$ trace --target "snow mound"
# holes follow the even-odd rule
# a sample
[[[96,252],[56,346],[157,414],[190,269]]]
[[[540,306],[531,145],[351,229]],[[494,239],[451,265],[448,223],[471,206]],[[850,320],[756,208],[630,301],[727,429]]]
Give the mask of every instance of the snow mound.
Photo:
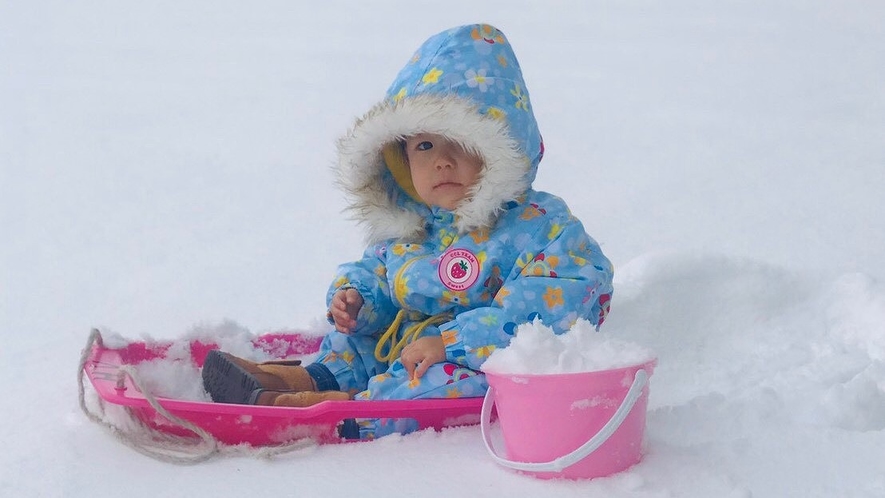
[[[587,320],[580,319],[565,333],[558,335],[549,327],[536,318],[533,322],[523,324],[517,327],[516,334],[508,347],[495,350],[483,365],[483,371],[492,373],[513,374],[557,374],[601,371],[632,366],[644,363],[655,357],[650,350],[635,343],[611,337],[607,334],[596,331],[595,326]]]

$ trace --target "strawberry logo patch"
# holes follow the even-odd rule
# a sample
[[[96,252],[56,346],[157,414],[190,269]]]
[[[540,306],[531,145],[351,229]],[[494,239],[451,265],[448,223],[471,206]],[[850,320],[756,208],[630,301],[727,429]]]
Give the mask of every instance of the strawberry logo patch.
[[[453,291],[461,291],[470,287],[477,281],[480,271],[480,265],[475,255],[466,249],[449,249],[441,258],[438,270],[438,275],[440,280],[444,286]]]

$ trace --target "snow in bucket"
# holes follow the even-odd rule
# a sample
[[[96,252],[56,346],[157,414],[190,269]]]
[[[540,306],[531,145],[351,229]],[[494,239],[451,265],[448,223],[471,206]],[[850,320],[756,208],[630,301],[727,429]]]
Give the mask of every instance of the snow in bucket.
[[[648,379],[655,365],[655,358],[650,350],[634,343],[613,338],[598,332],[590,322],[579,319],[567,333],[557,335],[539,320],[518,327],[516,335],[507,348],[496,350],[483,365],[490,387],[483,406],[482,433],[488,450],[493,459],[503,466],[541,478],[557,478],[580,479],[606,476],[629,468],[641,459],[648,391]],[[491,441],[490,415],[496,405],[507,455],[506,459],[498,454]]]

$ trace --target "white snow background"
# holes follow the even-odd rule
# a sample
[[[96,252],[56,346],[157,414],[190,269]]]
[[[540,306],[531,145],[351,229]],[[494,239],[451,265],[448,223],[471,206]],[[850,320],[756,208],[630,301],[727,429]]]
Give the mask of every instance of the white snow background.
[[[0,408],[0,495],[12,497],[376,496],[739,497],[884,497],[885,487],[885,4],[874,0],[555,2],[490,1],[402,2],[128,2],[0,1]],[[186,467],[154,461],[127,448],[83,416],[77,404],[76,367],[91,326],[134,339],[173,338],[231,320],[255,333],[308,327],[324,314],[324,294],[337,263],[357,258],[363,246],[360,231],[342,215],[343,199],[330,183],[335,138],[378,99],[417,46],[436,31],[471,22],[490,22],[506,32],[521,62],[547,148],[535,187],[563,196],[616,265],[616,291],[606,332],[648,346],[659,355],[649,402],[646,455],[640,465],[612,477],[580,482],[539,480],[505,470],[488,458],[476,426],[395,436],[368,443],[329,445],[268,460],[239,456]]]

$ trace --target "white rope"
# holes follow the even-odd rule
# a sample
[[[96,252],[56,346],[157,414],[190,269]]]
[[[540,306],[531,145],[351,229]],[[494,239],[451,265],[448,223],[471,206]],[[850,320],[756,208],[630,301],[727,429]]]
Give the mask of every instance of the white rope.
[[[174,415],[164,408],[141,381],[135,369],[130,365],[119,366],[116,376],[118,384],[122,384],[127,376],[132,381],[152,408],[175,425],[193,432],[198,438],[178,436],[162,432],[148,426],[132,413],[131,409],[125,408],[128,419],[134,426],[134,430],[128,431],[110,422],[105,414],[104,403],[99,395],[99,413],[94,412],[86,406],[84,377],[86,364],[94,346],[103,347],[102,337],[98,329],[93,329],[81,354],[78,375],[79,401],[81,409],[88,418],[106,429],[120,441],[136,451],[154,459],[165,462],[186,465],[191,465],[203,462],[222,455],[230,456],[240,454],[263,458],[270,458],[317,445],[313,439],[305,438],[281,445],[253,448],[247,445],[226,445],[220,442],[211,434],[189,421]]]

